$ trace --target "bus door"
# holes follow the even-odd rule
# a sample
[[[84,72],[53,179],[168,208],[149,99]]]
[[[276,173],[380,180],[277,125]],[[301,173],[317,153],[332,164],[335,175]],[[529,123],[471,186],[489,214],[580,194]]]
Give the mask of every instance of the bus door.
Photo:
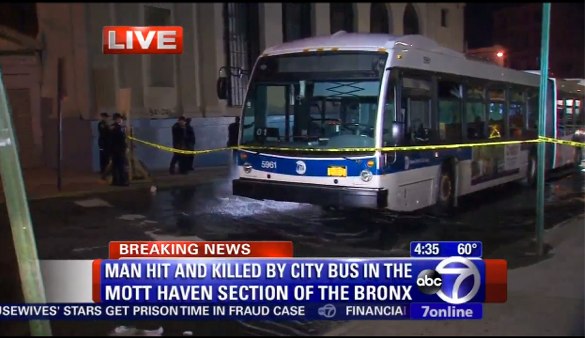
[[[403,86],[401,96],[401,112],[403,119],[407,122],[406,134],[407,142],[412,145],[417,145],[426,144],[430,141],[431,119],[431,81],[423,78],[411,78],[405,77],[402,82]]]
[[[546,118],[546,126],[545,133],[546,137],[557,138],[557,94],[556,87],[557,89],[557,84],[555,79],[549,79],[547,86],[547,94],[545,110]],[[548,142],[546,144],[545,157],[546,159],[545,166],[547,170],[553,169],[555,166],[555,160],[556,156],[557,148],[556,144]]]

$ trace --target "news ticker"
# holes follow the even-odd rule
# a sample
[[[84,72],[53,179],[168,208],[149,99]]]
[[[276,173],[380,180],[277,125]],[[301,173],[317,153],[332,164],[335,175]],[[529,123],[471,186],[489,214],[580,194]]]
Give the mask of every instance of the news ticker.
[[[341,304],[333,302],[320,304],[288,305],[269,303],[250,305],[225,304],[213,305],[185,304],[181,305],[141,304],[110,305],[98,304],[39,304],[17,305],[0,305],[0,320],[159,320],[163,318],[167,320],[316,320],[475,320],[482,319],[483,313],[483,306],[479,303],[469,303],[457,305],[434,303],[415,303],[384,305],[373,303],[361,303]]]
[[[243,319],[258,320],[297,319],[481,319],[483,303],[505,302],[507,297],[507,266],[505,261],[456,256],[448,257],[372,258],[293,258],[292,242],[182,242],[110,242],[110,260],[84,260],[40,261],[48,305],[0,305],[0,317],[4,319],[48,319],[42,315],[57,319],[145,319],[163,316],[169,319]],[[459,244],[467,245],[472,242],[451,243],[427,242],[439,245],[439,252],[449,252]]]

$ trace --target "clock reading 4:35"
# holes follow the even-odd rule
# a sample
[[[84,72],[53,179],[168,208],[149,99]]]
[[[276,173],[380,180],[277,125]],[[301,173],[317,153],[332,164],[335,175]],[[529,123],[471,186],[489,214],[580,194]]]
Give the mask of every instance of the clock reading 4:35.
[[[418,255],[423,255],[434,256],[439,255],[440,251],[439,243],[417,243],[413,251]]]

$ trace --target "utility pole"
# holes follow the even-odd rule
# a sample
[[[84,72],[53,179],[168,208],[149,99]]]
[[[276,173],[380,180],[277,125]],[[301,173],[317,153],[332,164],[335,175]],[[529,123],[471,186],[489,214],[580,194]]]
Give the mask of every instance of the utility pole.
[[[2,73],[0,68],[0,172],[13,239],[25,303],[46,303],[45,292],[38,257],[36,245],[20,163],[17,148],[17,141],[14,134],[13,125],[7,95],[2,78]],[[51,336],[50,322],[46,320],[33,320],[29,321],[31,336]]]
[[[546,111],[547,95],[548,73],[549,45],[550,15],[551,7],[551,3],[544,3],[543,6],[541,43],[540,70],[541,77],[540,82],[539,109],[539,116],[538,133],[539,137],[546,137]],[[538,150],[537,157],[538,161],[537,172],[537,198],[536,213],[537,217],[536,224],[536,243],[538,256],[542,256],[544,252],[544,201],[545,179],[545,143],[541,141],[538,144]],[[557,102],[552,102],[554,108]],[[556,113],[553,108],[552,114]]]

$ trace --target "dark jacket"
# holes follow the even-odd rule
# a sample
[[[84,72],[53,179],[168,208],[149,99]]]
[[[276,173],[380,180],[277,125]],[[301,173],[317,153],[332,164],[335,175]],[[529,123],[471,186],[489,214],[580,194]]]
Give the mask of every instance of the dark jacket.
[[[117,123],[113,123],[110,130],[111,150],[113,154],[117,155],[121,155],[125,154],[127,147],[125,129],[125,127]]]
[[[194,132],[194,128],[189,124],[186,125],[185,134],[185,140],[186,146],[188,150],[193,150],[195,147],[196,141],[196,137]]]
[[[228,140],[227,145],[228,147],[237,146],[238,142],[239,127],[239,123],[233,122],[235,123],[231,123],[228,127]]]
[[[185,149],[186,147],[186,128],[181,127],[181,125],[177,122],[172,126],[173,147],[177,149]]]
[[[98,146],[103,149],[108,149],[110,145],[111,132],[110,127],[106,121],[102,120],[98,123],[97,127],[98,129]]]

